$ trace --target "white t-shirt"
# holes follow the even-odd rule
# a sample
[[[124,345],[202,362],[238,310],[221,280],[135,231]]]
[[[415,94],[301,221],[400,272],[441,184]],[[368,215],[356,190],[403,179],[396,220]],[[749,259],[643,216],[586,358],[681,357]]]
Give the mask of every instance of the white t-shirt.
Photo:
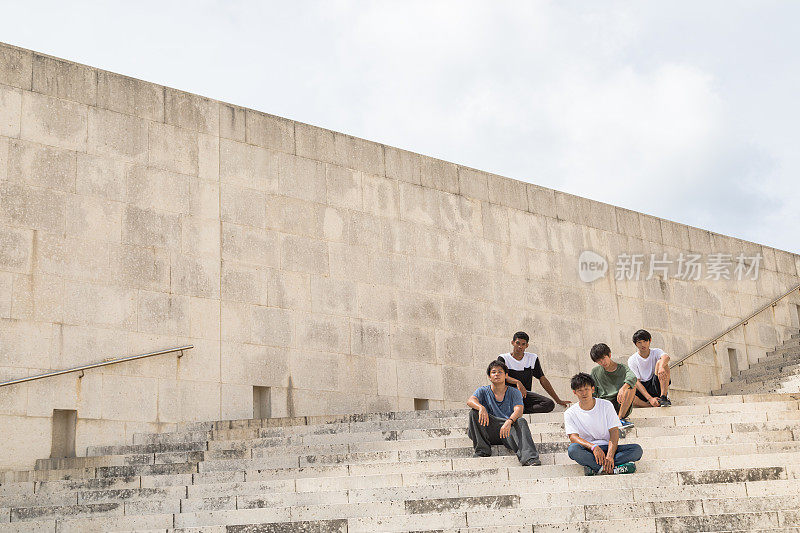
[[[639,381],[643,382],[648,381],[653,377],[655,370],[656,364],[665,352],[663,350],[656,348],[651,348],[649,356],[646,359],[641,357],[637,350],[628,360],[628,365]]]
[[[503,357],[506,365],[509,370],[522,371],[526,368],[534,368],[539,355],[534,353],[524,352],[523,358],[520,360],[515,359],[510,353],[502,354],[497,357]]]
[[[588,441],[593,444],[604,445],[608,444],[610,439],[609,429],[622,426],[611,401],[596,398],[594,407],[590,410],[584,410],[577,403],[568,408],[564,413],[565,429],[567,435],[577,433],[579,437]]]

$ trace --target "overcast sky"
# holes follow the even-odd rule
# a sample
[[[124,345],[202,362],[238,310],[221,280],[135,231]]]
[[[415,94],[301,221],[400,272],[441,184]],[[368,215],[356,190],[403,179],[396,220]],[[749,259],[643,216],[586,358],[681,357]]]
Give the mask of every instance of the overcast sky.
[[[325,1],[59,2],[0,0],[0,40],[27,48],[556,189],[800,253],[800,151],[797,147],[800,122],[800,43],[798,2],[683,1],[571,2],[435,1]]]

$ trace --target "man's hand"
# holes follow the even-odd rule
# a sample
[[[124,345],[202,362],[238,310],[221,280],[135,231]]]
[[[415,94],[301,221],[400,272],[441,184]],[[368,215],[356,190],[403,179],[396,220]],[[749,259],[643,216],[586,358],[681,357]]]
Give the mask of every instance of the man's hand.
[[[521,381],[517,381],[516,387],[520,392],[521,393],[523,398],[526,398],[527,395],[527,391],[525,387],[522,383]]]
[[[479,410],[479,424],[483,426],[488,426],[489,424],[489,417],[487,409],[483,406],[481,404],[481,408]]]
[[[658,398],[652,397],[648,400],[648,402],[649,404],[654,407],[659,407],[660,405]]]
[[[592,452],[596,461],[598,465],[604,466],[606,457],[604,452],[601,447],[598,445],[593,448]]]
[[[499,434],[500,438],[506,438],[509,436],[511,427],[512,427],[513,423],[510,419],[507,419],[506,421],[501,428]]]
[[[571,401],[559,400],[556,403],[561,406],[564,407],[568,407],[572,403]]]
[[[604,470],[607,474],[611,474],[615,465],[613,456],[610,454],[606,454],[605,459],[602,463],[597,463],[602,465]]]

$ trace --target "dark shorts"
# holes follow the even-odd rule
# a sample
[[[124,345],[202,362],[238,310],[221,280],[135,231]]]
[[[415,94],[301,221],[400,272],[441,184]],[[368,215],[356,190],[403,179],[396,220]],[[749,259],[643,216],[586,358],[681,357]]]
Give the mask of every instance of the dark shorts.
[[[645,382],[641,382],[649,394],[653,397],[660,397],[661,393],[660,382],[657,375],[654,373],[651,379]],[[644,401],[648,401],[643,394],[637,389],[636,394],[637,397]]]
[[[610,398],[608,399],[612,404],[616,413],[619,413],[620,409],[621,406],[617,400],[616,395],[614,398]],[[625,418],[629,416],[631,412],[633,407],[631,402],[631,404],[629,407],[627,412],[623,414],[621,418]]]

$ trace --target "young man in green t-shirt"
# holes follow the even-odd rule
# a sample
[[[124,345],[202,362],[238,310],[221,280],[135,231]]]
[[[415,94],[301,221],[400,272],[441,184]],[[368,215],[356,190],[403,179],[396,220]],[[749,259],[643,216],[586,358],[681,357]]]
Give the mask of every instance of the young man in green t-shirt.
[[[611,357],[611,351],[608,345],[600,343],[594,345],[590,351],[590,357],[598,365],[592,369],[591,376],[595,383],[595,392],[593,396],[611,401],[618,415],[623,429],[633,428],[633,423],[627,419],[631,411],[635,394],[636,376],[626,365],[614,362]]]

